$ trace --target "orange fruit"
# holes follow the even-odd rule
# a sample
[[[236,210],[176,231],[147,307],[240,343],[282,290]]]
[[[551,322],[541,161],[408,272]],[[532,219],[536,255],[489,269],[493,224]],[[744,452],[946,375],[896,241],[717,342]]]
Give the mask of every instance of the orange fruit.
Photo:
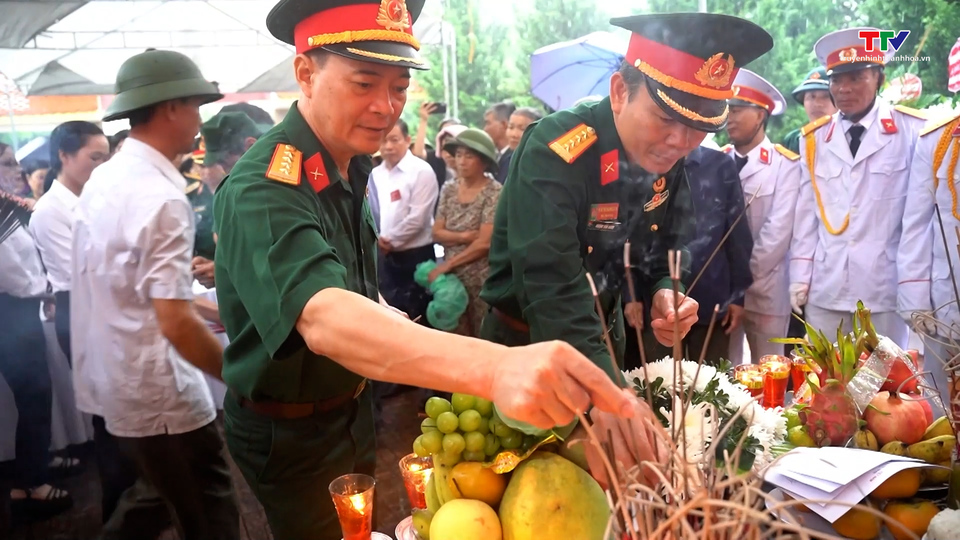
[[[910,540],[914,538],[910,533],[915,534],[917,538],[922,537],[926,532],[930,522],[939,512],[939,508],[931,501],[914,499],[905,501],[891,501],[886,505],[884,512],[894,523],[887,521],[886,525],[896,540]],[[896,524],[902,525],[906,530]]]
[[[913,497],[919,489],[921,484],[921,468],[912,468],[898,472],[879,485],[869,496],[874,499],[896,499]]]
[[[801,503],[798,503],[791,506],[791,507],[796,509],[801,512],[811,513],[811,511],[806,505]],[[795,501],[795,498],[785,493],[782,493],[783,500],[786,502],[789,501]]]
[[[873,540],[879,537],[881,530],[881,519],[877,516],[861,508],[853,508],[831,524],[836,532],[841,536],[855,540]]]
[[[451,491],[456,498],[472,499],[481,501],[493,507],[499,505],[507,486],[507,476],[499,474],[477,462],[462,462],[454,466],[447,480]]]

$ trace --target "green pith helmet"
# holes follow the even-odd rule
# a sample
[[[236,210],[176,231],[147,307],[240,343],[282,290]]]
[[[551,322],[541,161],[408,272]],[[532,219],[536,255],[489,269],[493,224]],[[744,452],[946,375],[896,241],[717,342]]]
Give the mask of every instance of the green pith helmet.
[[[464,147],[474,151],[481,155],[488,163],[495,174],[498,167],[497,152],[495,144],[491,137],[483,130],[475,128],[470,128],[465,130],[457,136],[451,139],[442,148],[453,156],[456,152],[457,147]]]
[[[201,126],[201,135],[204,142],[205,150],[204,162],[208,167],[220,163],[224,156],[229,153],[235,153],[239,149],[242,154],[243,142],[248,138],[259,138],[262,132],[250,117],[243,113],[237,112],[220,112]]]
[[[204,79],[199,69],[191,59],[179,52],[160,50],[149,50],[130,58],[123,63],[118,73],[115,85],[116,97],[107,109],[103,121],[110,121],[126,117],[132,112],[148,106],[171,100],[194,97],[204,98],[204,103],[216,101],[223,97],[216,85]]]
[[[829,78],[826,70],[823,66],[812,69],[807,75],[803,82],[792,91],[792,95],[797,102],[802,105],[805,92],[813,90],[822,90],[829,91]]]

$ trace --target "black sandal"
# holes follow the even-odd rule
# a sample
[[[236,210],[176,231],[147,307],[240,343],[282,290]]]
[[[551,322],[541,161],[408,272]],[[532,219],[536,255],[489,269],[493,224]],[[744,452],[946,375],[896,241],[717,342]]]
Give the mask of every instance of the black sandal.
[[[53,477],[57,479],[65,478],[79,474],[82,472],[82,465],[79,459],[71,457],[63,457],[55,456],[48,466],[50,472]],[[58,459],[59,463],[55,463]]]
[[[24,499],[12,499],[11,508],[15,520],[21,523],[28,523],[48,519],[71,508],[74,502],[71,495],[65,490],[52,486],[44,498],[35,498],[31,489],[25,490],[28,496]]]

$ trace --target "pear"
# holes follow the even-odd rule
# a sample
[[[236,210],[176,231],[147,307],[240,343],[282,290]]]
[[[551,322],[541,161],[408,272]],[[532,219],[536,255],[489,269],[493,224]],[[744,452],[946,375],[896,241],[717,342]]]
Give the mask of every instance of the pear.
[[[938,436],[953,435],[953,431],[949,419],[945,416],[941,416],[928,426],[923,435],[921,440],[929,440],[938,437]]]
[[[907,451],[908,445],[900,441],[892,441],[887,443],[880,448],[880,452],[887,453],[892,455],[903,456],[907,456]]]

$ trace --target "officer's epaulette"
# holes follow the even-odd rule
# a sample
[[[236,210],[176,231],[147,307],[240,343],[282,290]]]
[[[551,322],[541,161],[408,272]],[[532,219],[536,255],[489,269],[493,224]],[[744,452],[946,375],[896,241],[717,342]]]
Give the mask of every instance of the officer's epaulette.
[[[831,121],[832,117],[831,115],[826,115],[804,126],[800,130],[801,136],[805,137]]]
[[[302,153],[293,146],[289,144],[279,143],[276,147],[265,176],[269,179],[292,185],[299,185],[301,180],[302,160]]]
[[[792,161],[796,161],[799,160],[800,156],[799,154],[795,153],[781,144],[775,144],[775,149],[782,155],[786,158]]]
[[[187,186],[185,190],[185,194],[189,194],[196,190],[200,187],[201,183],[198,179]],[[191,177],[186,177],[189,178]]]
[[[947,114],[934,119],[929,120],[928,122],[920,132],[919,136],[922,137],[936,131],[942,127],[959,118],[960,118],[960,112],[956,112],[951,114]]]
[[[569,164],[573,162],[597,141],[597,137],[595,129],[585,124],[581,124],[567,132],[549,144],[549,148],[553,151]]]
[[[925,120],[929,120],[929,114],[924,111],[908,107],[901,105],[897,105],[893,107],[898,112],[920,119]]]

